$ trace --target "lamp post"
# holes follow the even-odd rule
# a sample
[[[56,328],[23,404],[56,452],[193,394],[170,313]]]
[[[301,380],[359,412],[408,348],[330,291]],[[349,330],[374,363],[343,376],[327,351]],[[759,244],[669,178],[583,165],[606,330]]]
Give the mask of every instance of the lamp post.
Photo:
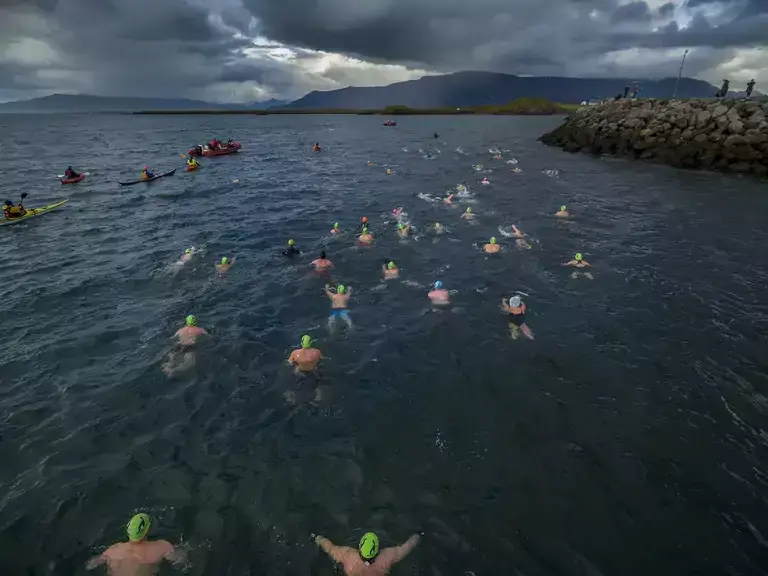
[[[675,99],[678,87],[679,82],[681,77],[685,61],[685,59],[689,51],[690,50],[686,49],[683,55],[681,62],[677,79],[675,85],[672,97],[673,101]]]

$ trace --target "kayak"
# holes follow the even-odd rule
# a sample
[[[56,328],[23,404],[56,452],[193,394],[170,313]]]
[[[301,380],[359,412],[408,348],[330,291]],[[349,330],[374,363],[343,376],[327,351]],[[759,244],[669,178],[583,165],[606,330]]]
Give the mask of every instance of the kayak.
[[[81,173],[77,176],[69,179],[65,178],[61,180],[62,185],[63,184],[72,184],[77,183],[81,181],[85,178],[85,173]]]
[[[202,149],[202,156],[215,156],[226,155],[234,153],[239,151],[242,145],[238,143],[234,143],[230,146],[222,149],[210,150],[212,149]]]
[[[199,168],[199,164],[195,164],[197,165],[187,165],[186,171],[189,172],[196,170]]]
[[[1,220],[0,225],[4,225],[16,223],[29,219],[29,218],[43,214],[53,210],[67,203],[69,200],[64,200],[44,207],[27,209],[25,215],[17,218]]]
[[[124,182],[119,182],[120,185],[125,186],[132,185],[140,183],[148,183],[163,177],[170,176],[175,173],[176,169],[170,171],[162,174],[156,175],[149,179],[139,179],[134,181]]]

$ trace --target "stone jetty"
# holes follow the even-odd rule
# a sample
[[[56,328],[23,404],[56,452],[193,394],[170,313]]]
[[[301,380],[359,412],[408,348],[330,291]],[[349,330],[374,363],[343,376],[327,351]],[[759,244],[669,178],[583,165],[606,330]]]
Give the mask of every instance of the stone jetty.
[[[683,168],[720,170],[724,172],[751,173],[763,177],[768,176],[768,103],[748,100],[700,100],[670,101],[650,99],[620,99],[583,107],[570,115],[564,124],[539,138],[543,143],[560,147],[567,151],[622,156],[659,162]]]

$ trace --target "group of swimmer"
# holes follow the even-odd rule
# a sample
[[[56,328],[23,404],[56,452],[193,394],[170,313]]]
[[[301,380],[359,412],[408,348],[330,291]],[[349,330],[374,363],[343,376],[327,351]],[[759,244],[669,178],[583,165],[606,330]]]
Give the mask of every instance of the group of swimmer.
[[[186,552],[164,540],[148,540],[151,519],[145,512],[134,515],[126,527],[128,541],[114,544],[86,564],[88,571],[105,564],[112,574],[131,575],[151,573],[164,559],[176,565],[186,562]],[[345,574],[362,576],[387,574],[392,566],[407,556],[419,543],[421,534],[414,534],[402,545],[380,550],[379,539],[375,533],[368,532],[360,539],[357,549],[336,545],[325,537],[312,535],[314,542],[336,562],[343,567]],[[174,363],[184,368],[194,365],[194,357],[190,351],[200,338],[209,334],[205,329],[199,326],[195,315],[187,315],[183,326],[174,335],[182,354],[172,353],[164,369],[171,376]],[[300,338],[300,347],[291,351],[286,362],[299,375],[313,374],[319,378],[318,365],[325,357],[321,351],[313,346],[312,338],[306,334]],[[500,309],[507,315],[511,339],[518,339],[521,335],[534,340],[533,333],[526,323],[526,306],[521,293],[501,298]],[[338,284],[334,288],[326,282],[323,291],[330,303],[331,313],[327,323],[330,331],[338,320],[352,330],[353,323],[349,313],[349,302],[353,292],[349,286]],[[451,305],[450,293],[440,280],[435,280],[426,296],[437,310]],[[373,242],[367,217],[363,217],[355,231],[356,241],[360,247],[370,247]],[[591,267],[580,252],[563,265],[575,268],[571,277],[584,276],[592,280],[591,273],[582,269]],[[395,232],[400,239],[407,238],[412,232],[411,223],[400,220],[405,214],[403,208],[397,208],[391,212],[397,223]],[[335,268],[324,250],[310,263],[317,273],[328,273]],[[386,281],[399,278],[400,272],[394,261],[388,258],[382,265],[382,279]],[[524,249],[532,248],[517,225],[512,225],[512,234],[517,248]],[[280,254],[287,258],[299,257],[302,253],[292,238]],[[216,272],[221,275],[227,274],[235,259],[224,256],[215,265]],[[482,249],[488,255],[498,254],[501,250],[496,238],[492,236]],[[191,261],[197,251],[193,248],[187,248],[176,264],[182,266]],[[572,215],[564,204],[553,216],[567,219]],[[345,233],[336,221],[328,234],[333,237]],[[459,217],[464,220],[474,220],[475,216],[470,207]],[[431,228],[437,234],[445,233],[445,226],[436,222]],[[444,200],[447,205],[452,203],[453,193],[449,193]]]

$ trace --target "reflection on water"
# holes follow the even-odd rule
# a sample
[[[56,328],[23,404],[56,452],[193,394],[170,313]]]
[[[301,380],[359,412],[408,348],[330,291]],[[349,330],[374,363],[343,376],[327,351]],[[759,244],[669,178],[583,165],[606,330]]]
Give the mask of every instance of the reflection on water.
[[[2,116],[7,197],[27,191],[29,205],[69,196],[67,209],[3,230],[1,366],[0,377],[0,562],[6,574],[80,574],[88,556],[123,537],[122,526],[135,510],[154,516],[153,534],[190,547],[188,574],[331,574],[333,568],[308,539],[309,532],[324,533],[337,543],[354,544],[363,532],[375,529],[386,546],[422,529],[427,537],[398,571],[429,574],[681,574],[704,573],[761,574],[766,563],[766,408],[767,260],[764,189],[753,181],[564,153],[537,145],[535,138],[559,120],[548,118],[411,118],[386,131],[368,117],[234,117]],[[244,142],[241,154],[204,161],[202,169],[124,191],[114,184],[149,162],[158,172],[178,165],[177,153],[215,132]],[[335,265],[330,281],[353,286],[354,330],[327,331],[329,303],[321,288],[329,279],[311,274],[309,264],[324,248]],[[194,359],[169,379],[163,372],[174,333],[191,313],[212,335],[194,348]],[[320,386],[297,378],[284,361],[307,333],[328,358],[321,363]],[[537,340],[511,340],[499,300],[522,291]],[[534,248],[487,256],[475,247],[499,232],[505,236],[514,222]],[[452,310],[432,312],[426,293],[437,279],[451,289]],[[65,190],[55,180],[63,162],[93,173],[86,182]],[[561,266],[578,251],[591,263],[594,281],[570,280],[571,269]],[[417,236],[401,242],[395,231],[392,207],[404,207]],[[370,248],[357,246],[354,230],[365,215],[375,238]],[[305,254],[289,263],[278,254],[293,237]],[[397,261],[400,279],[382,283],[381,262]],[[478,178],[472,166],[488,171],[492,186],[457,187]],[[189,263],[173,267],[188,246],[205,247]],[[214,266],[225,255],[238,261],[224,277]],[[574,216],[565,222],[552,216],[565,203]],[[442,154],[433,148],[435,131],[445,140]],[[456,190],[453,206],[442,203],[445,190]],[[470,200],[477,219],[460,219]],[[327,237],[335,221],[348,233]],[[310,154],[316,140],[324,154]]]

